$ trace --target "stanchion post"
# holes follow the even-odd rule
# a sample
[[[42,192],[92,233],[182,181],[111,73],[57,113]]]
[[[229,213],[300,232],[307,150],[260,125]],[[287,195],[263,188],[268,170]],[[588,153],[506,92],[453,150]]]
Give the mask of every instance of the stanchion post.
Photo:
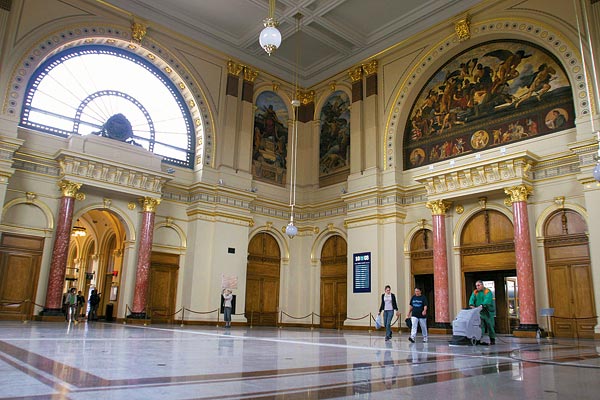
[[[253,328],[253,315],[254,311],[251,311],[250,326],[250,328]]]
[[[314,312],[311,312],[311,330],[314,330]]]
[[[372,313],[369,313],[369,333],[373,332],[372,331]]]
[[[183,327],[184,327],[184,319],[185,307],[182,307],[182,313],[181,322],[180,326]]]

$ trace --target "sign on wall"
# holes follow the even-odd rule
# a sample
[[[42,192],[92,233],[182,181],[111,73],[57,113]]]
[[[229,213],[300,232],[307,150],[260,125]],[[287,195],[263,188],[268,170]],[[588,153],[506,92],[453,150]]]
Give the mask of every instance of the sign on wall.
[[[363,253],[355,253],[353,256],[353,293],[366,293],[371,292],[371,252],[365,252]]]

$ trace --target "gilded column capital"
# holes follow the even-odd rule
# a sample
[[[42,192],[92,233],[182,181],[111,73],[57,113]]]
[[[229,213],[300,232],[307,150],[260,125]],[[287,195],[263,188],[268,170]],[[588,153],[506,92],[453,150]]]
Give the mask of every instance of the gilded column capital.
[[[426,207],[430,209],[432,213],[432,215],[445,215],[448,210],[451,206],[452,202],[444,200],[438,200],[434,201],[430,201],[426,203]]]
[[[349,76],[352,82],[352,83],[362,80],[363,70],[361,66],[358,66],[348,71]]]
[[[243,70],[244,74],[244,80],[248,81],[253,83],[258,75],[258,71],[245,66]]]
[[[299,90],[297,94],[297,98],[300,100],[303,105],[306,105],[312,102],[314,102],[315,96],[315,92],[314,90],[306,91],[301,91]]]
[[[156,212],[156,207],[160,204],[161,200],[162,199],[153,198],[149,197],[145,197],[142,199],[140,199],[140,203],[142,206],[143,212],[149,212],[153,213]]]
[[[243,65],[235,62],[231,60],[229,60],[227,64],[228,72],[230,75],[239,76],[239,75],[244,67]]]
[[[455,31],[457,36],[460,42],[461,41],[467,40],[471,37],[470,28],[470,15],[467,14],[464,18],[459,20],[455,22]]]
[[[79,189],[82,185],[81,183],[76,183],[66,180],[62,180],[58,182],[58,185],[64,197],[72,197],[72,198],[76,197],[77,193]]]
[[[362,67],[366,76],[369,76],[376,73],[377,71],[378,65],[378,61],[376,60],[372,60],[367,63],[362,65]]]
[[[509,196],[511,203],[522,201],[527,201],[527,198],[532,194],[533,190],[531,186],[523,184],[517,186],[506,188],[504,189],[505,193]]]

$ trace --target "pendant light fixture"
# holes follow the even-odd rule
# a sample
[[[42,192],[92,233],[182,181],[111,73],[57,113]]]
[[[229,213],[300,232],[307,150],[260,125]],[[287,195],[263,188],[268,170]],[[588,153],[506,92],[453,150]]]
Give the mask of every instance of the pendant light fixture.
[[[298,117],[300,104],[299,95],[298,77],[299,59],[300,46],[299,45],[300,21],[303,15],[298,13],[294,16],[296,19],[296,34],[295,38],[296,56],[296,64],[294,74],[294,86],[291,103],[293,112],[292,125],[292,134],[290,140],[290,166],[291,170],[290,175],[290,221],[285,229],[287,236],[291,239],[297,235],[298,229],[294,223],[294,211],[296,200],[297,158],[298,130]]]
[[[274,18],[275,12],[275,0],[269,0],[269,13],[267,18],[263,20],[264,29],[261,32],[259,36],[259,42],[262,48],[266,51],[269,56],[280,46],[282,38],[280,33],[277,27],[280,23]]]

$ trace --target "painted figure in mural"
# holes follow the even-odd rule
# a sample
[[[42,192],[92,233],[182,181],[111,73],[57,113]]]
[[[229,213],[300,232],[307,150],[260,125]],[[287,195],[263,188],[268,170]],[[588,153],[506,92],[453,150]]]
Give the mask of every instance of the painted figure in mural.
[[[281,98],[275,92],[269,91],[264,91],[257,97],[254,118],[252,169],[253,176],[256,178],[281,185],[285,184],[287,153],[288,127],[281,121],[288,121],[287,109]]]
[[[573,126],[573,121],[567,117],[573,112],[572,90],[566,73],[554,56],[533,44],[520,41],[492,41],[469,49],[449,61],[432,76],[414,103],[405,127],[405,168],[412,168],[450,157],[544,134]],[[417,156],[413,151],[418,148],[424,149],[425,154],[424,161],[417,163]],[[454,143],[449,152],[447,143]],[[519,116],[513,113],[518,106]],[[464,143],[456,142],[461,137]],[[546,122],[540,126],[539,121]]]
[[[328,100],[323,107],[321,113],[320,157],[319,170],[321,175],[326,175],[349,166],[350,131],[349,118],[349,97],[343,92],[335,92]]]

